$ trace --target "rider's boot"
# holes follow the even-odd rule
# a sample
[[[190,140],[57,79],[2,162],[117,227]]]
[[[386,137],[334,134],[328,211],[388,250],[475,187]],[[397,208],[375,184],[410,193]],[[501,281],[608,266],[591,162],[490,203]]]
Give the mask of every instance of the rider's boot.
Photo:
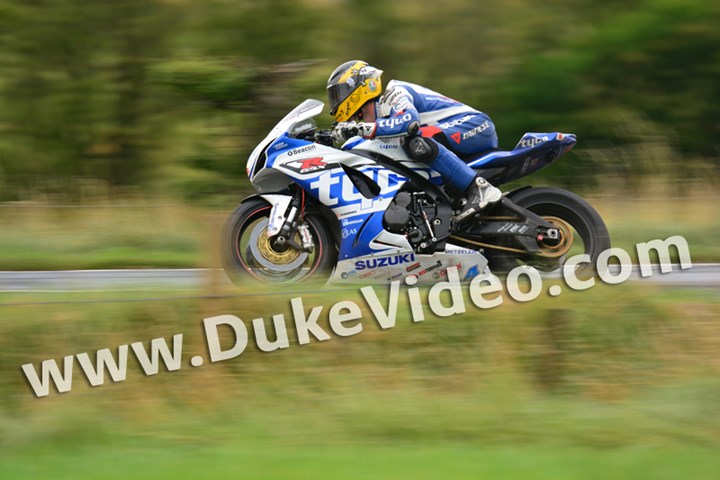
[[[502,194],[500,190],[492,185],[482,177],[477,176],[472,182],[465,192],[465,197],[467,200],[461,212],[452,218],[455,223],[461,223],[470,218],[475,214],[481,211],[489,204],[495,203],[501,199]]]
[[[491,203],[499,201],[501,197],[501,191],[483,178],[477,175],[475,171],[443,145],[432,140],[419,136],[414,136],[406,143],[406,150],[411,158],[425,163],[440,174],[444,181],[459,191],[465,190],[464,196],[467,200],[461,212],[453,218],[455,223],[459,223],[471,217]]]

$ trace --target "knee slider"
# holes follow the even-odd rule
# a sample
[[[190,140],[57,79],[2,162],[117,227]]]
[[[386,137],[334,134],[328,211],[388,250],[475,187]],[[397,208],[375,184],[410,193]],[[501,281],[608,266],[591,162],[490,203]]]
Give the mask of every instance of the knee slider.
[[[410,157],[415,160],[426,163],[433,161],[438,156],[439,150],[437,144],[432,140],[419,136],[414,136],[409,141],[407,145],[407,152]]]

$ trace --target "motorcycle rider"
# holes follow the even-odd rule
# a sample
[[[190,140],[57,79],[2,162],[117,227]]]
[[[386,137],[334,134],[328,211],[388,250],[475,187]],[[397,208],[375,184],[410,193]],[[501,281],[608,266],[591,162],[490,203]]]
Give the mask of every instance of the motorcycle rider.
[[[383,95],[381,76],[383,71],[369,65],[365,61],[353,60],[344,63],[336,68],[327,81],[327,92],[332,114],[338,123],[332,132],[336,141],[343,142],[356,134],[368,139],[376,138],[405,137],[405,149],[410,157],[426,164],[441,175],[443,180],[467,200],[462,209],[453,219],[456,223],[464,221],[501,198],[501,191],[479,175],[458,156],[468,156],[497,148],[498,141],[493,122],[486,114],[424,87],[407,82],[395,80],[390,81]]]

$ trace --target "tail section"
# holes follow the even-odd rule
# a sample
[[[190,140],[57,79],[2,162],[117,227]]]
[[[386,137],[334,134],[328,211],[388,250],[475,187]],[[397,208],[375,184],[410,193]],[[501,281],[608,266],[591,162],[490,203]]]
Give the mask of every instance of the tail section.
[[[524,135],[512,151],[493,151],[472,159],[467,163],[470,167],[477,170],[490,181],[495,184],[505,183],[530,174],[549,165],[573,148],[576,143],[576,136],[572,134],[565,134],[557,132],[551,133],[535,133],[529,132]]]

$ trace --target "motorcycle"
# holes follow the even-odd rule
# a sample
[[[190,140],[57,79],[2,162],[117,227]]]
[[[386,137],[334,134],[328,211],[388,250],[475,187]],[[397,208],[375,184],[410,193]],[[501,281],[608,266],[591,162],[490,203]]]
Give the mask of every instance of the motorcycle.
[[[559,188],[526,186],[504,193],[500,201],[489,206],[475,218],[456,225],[451,218],[463,205],[447,192],[438,173],[408,157],[399,138],[368,140],[355,136],[336,149],[331,131],[318,129],[313,119],[323,111],[324,103],[309,98],[286,115],[255,148],[248,159],[246,172],[257,194],[244,199],[228,219],[224,230],[223,265],[228,275],[236,284],[248,279],[269,282],[285,282],[311,279],[373,283],[394,281],[413,275],[418,282],[431,282],[446,275],[447,268],[456,267],[461,279],[468,280],[488,269],[494,273],[506,272],[522,263],[546,271],[558,270],[571,254],[587,254],[591,263],[611,244],[607,229],[599,214],[581,197]],[[531,174],[553,163],[577,143],[574,134],[552,133],[526,133],[512,151],[491,151],[463,160],[496,187]]]

